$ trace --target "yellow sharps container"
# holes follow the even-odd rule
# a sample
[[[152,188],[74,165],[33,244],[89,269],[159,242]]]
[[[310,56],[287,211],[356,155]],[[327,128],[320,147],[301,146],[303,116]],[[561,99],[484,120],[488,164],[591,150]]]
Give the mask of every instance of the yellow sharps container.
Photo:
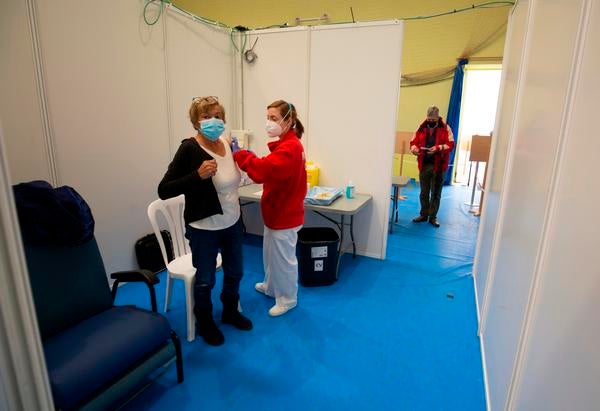
[[[317,186],[319,181],[319,168],[313,163],[315,162],[309,161],[311,162],[306,162],[307,182],[310,186],[311,187]]]

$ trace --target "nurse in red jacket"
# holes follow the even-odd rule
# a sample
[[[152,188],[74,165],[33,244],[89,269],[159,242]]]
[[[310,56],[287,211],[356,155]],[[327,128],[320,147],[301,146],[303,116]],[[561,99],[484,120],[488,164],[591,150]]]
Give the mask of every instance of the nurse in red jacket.
[[[307,186],[307,178],[305,166],[305,155],[300,139],[304,131],[304,127],[298,118],[294,105],[278,99],[267,107],[267,121],[266,130],[269,137],[278,139],[267,144],[271,153],[261,159],[249,151],[238,149],[236,141],[232,142],[234,158],[238,165],[254,182],[263,184],[263,191],[260,203],[261,211],[264,222],[263,255],[265,277],[263,282],[255,283],[256,290],[275,299],[275,304],[269,311],[270,316],[280,316],[297,305],[298,275],[298,265],[295,252],[298,233],[304,222],[304,202]]]

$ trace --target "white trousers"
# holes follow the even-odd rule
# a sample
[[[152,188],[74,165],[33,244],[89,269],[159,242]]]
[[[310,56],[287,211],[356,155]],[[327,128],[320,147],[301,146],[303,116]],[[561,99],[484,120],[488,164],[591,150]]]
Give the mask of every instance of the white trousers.
[[[296,245],[298,236],[298,232],[302,226],[288,229],[278,230],[272,230],[265,226],[264,228],[263,247],[263,257],[265,276],[264,281],[266,294],[276,299],[276,305],[289,308],[294,307],[297,303],[298,279],[298,264],[296,256]]]

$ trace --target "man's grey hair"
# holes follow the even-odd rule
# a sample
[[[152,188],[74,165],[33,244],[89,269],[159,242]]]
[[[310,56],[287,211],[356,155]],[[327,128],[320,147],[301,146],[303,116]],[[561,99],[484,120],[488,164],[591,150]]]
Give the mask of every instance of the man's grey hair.
[[[439,109],[437,106],[433,105],[427,108],[427,116],[430,117],[435,117],[433,116],[439,117]]]

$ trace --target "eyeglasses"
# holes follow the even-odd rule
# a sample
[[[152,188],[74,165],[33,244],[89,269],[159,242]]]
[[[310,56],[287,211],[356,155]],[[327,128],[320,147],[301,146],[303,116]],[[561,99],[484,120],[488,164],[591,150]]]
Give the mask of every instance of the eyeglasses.
[[[207,96],[205,97],[194,97],[192,100],[192,102],[197,103],[201,103],[205,101],[209,104],[219,104],[218,97],[214,96]]]

